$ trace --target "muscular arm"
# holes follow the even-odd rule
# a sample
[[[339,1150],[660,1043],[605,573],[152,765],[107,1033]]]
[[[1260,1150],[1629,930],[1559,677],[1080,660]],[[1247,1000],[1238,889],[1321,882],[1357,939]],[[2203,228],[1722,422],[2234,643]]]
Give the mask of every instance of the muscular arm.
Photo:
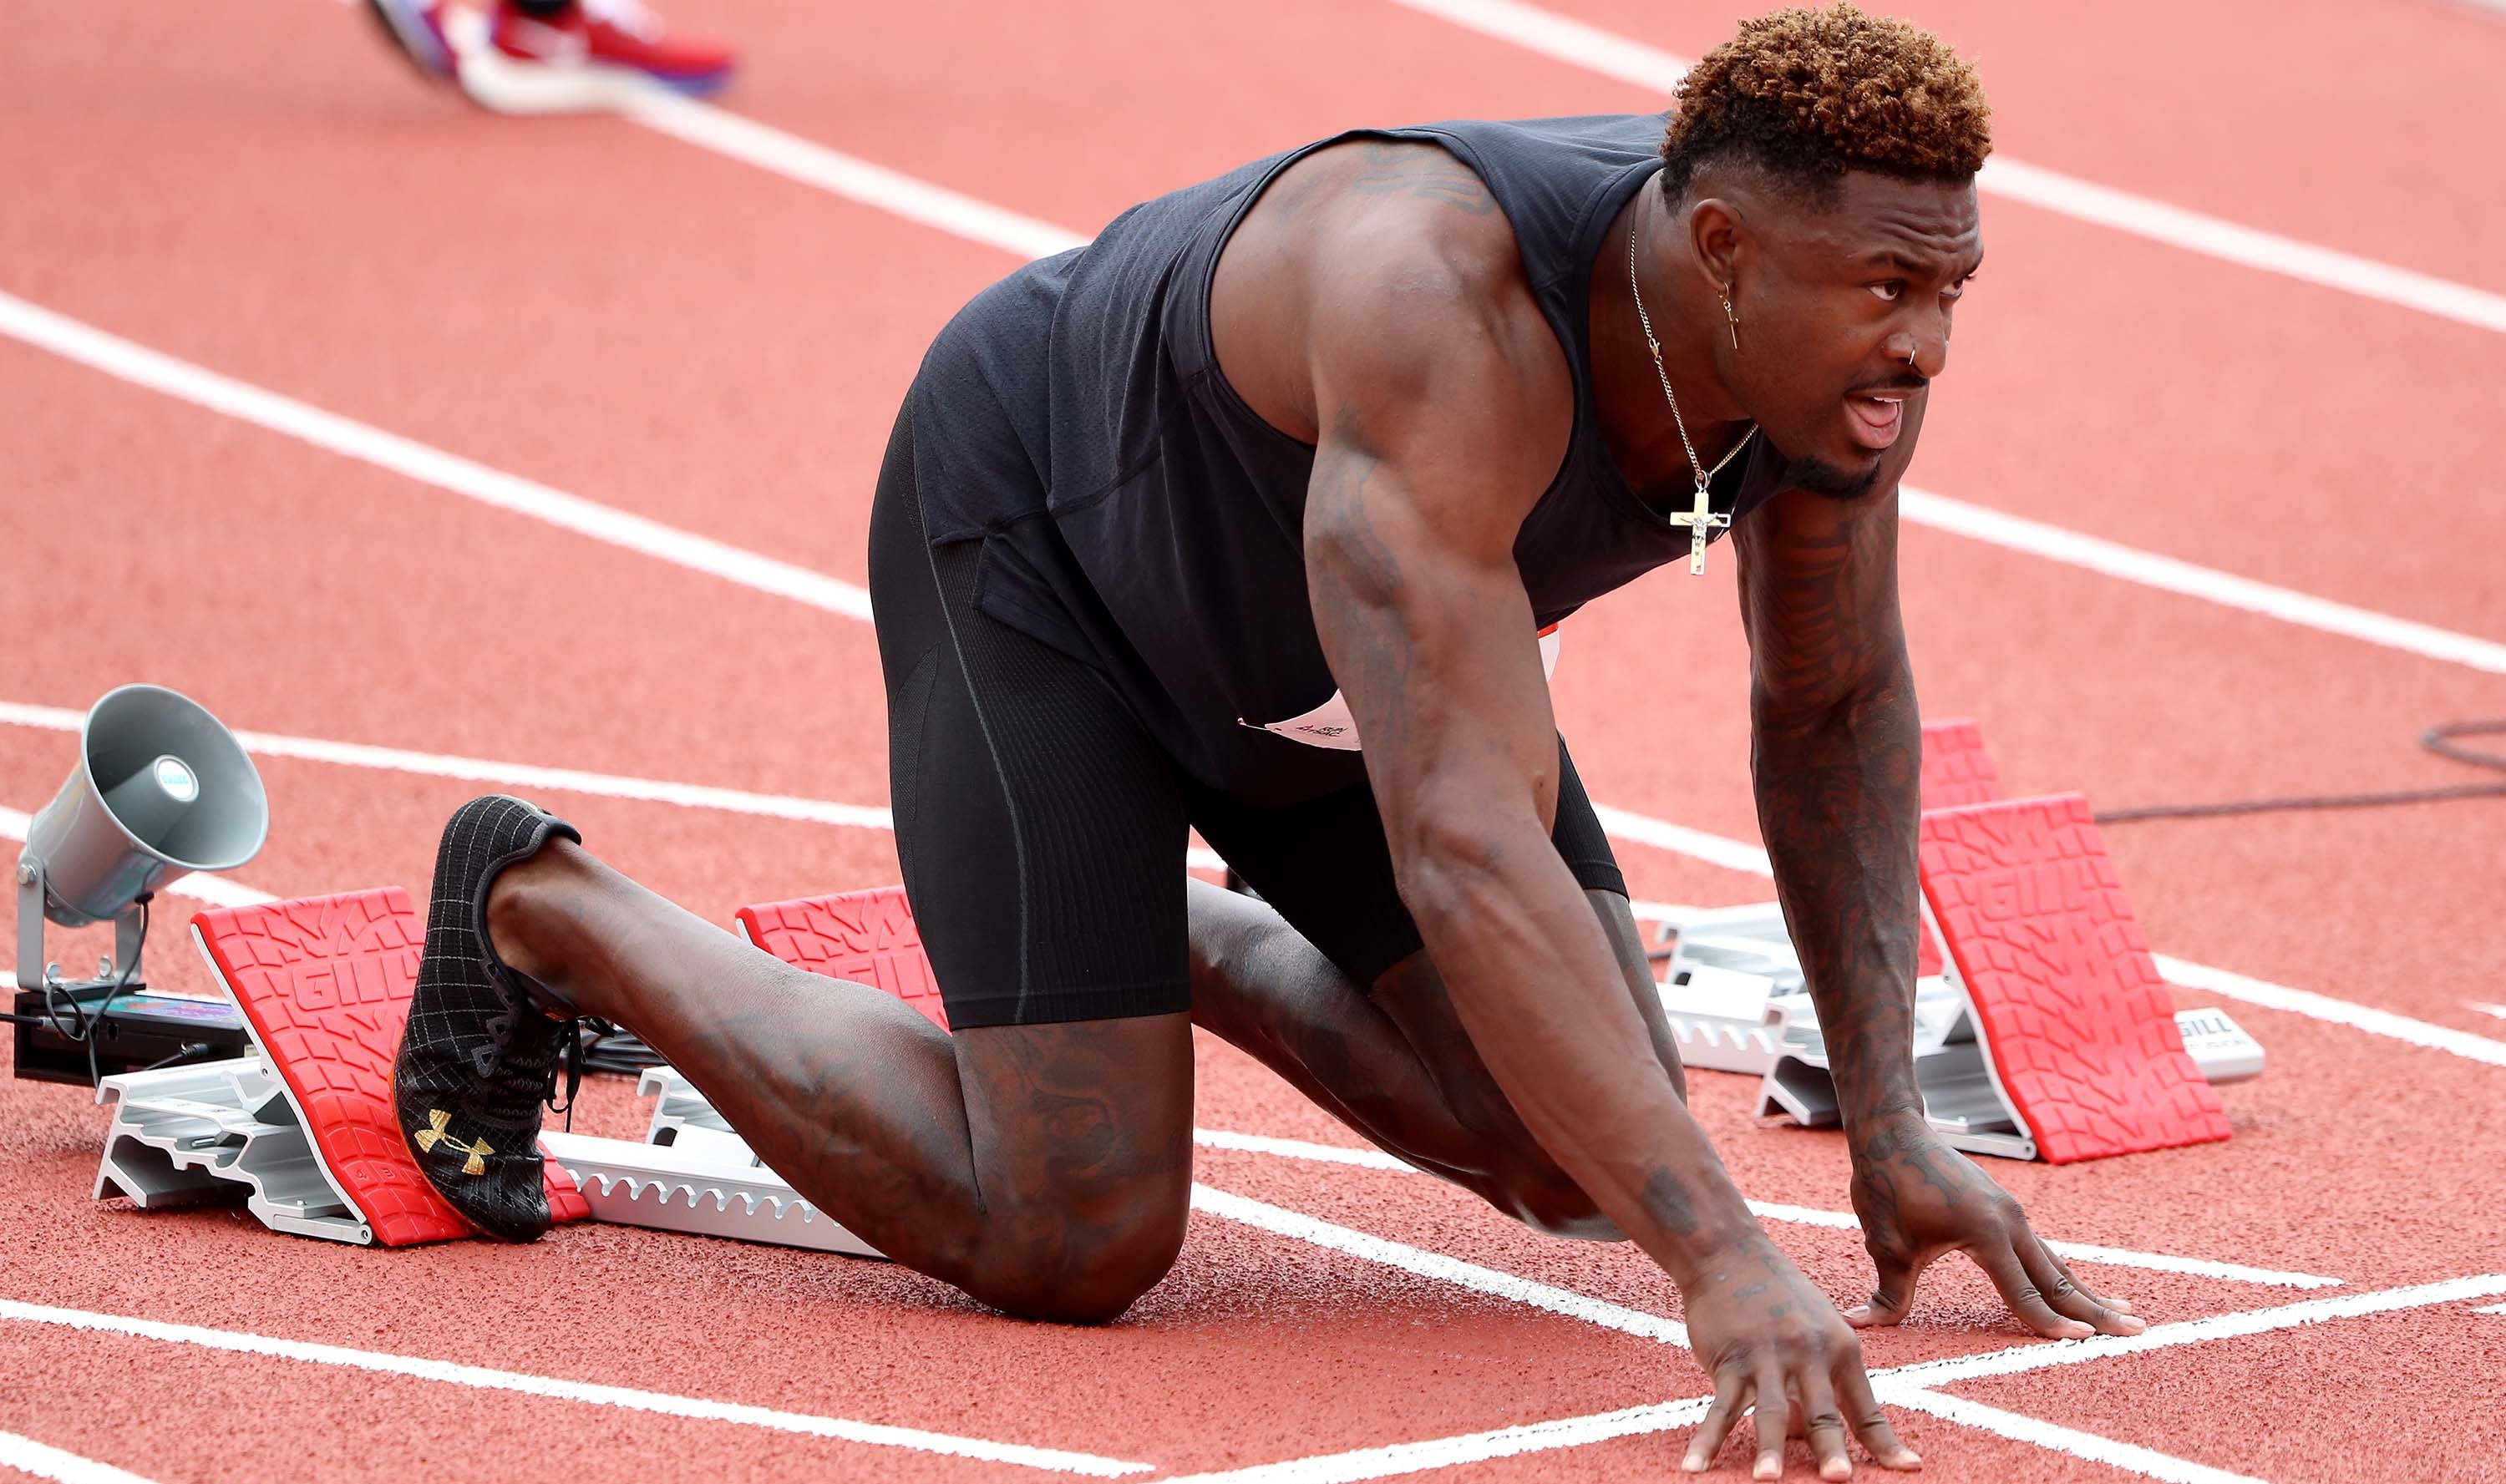
[[[1921,1113],[1911,1051],[1916,922],[1915,830],[1918,813],[1919,720],[1898,606],[1895,576],[1896,496],[1892,478],[1876,493],[1848,501],[1793,490],[1736,529],[1744,622],[1752,650],[1753,773],[1760,817],[1783,909],[1828,1045],[1847,1138],[1860,1142],[1890,1114]],[[1908,407],[1907,443],[1920,424],[1917,406]]]
[[[2016,1315],[2041,1334],[2136,1333],[2143,1325],[2124,1305],[2086,1290],[2031,1230],[2019,1205],[1926,1123],[1911,1053],[1918,891],[1915,862],[1920,729],[1896,590],[1897,484],[1918,433],[1925,400],[1919,393],[1907,406],[1907,426],[1873,494],[1849,501],[1789,491],[1736,530],[1744,624],[1752,647],[1753,769],[1761,822],[1788,927],[1824,1034],[1853,1164],[1852,1197],[1879,1278],[1871,1301],[1847,1313],[1854,1324],[1894,1324],[1906,1315],[1922,1269],[1945,1252],[1965,1251],[1985,1269]]]
[[[1594,913],[1548,836],[1556,803],[1557,746],[1527,597],[1511,556],[1516,532],[1563,453],[1566,425],[1558,346],[1507,265],[1446,261],[1398,241],[1385,244],[1398,265],[1373,273],[1345,259],[1310,318],[1318,451],[1306,517],[1307,563],[1319,636],[1356,720],[1402,891],[1473,1042],[1533,1136],[1612,1219],[1688,1290],[1704,1279],[1703,1255],[1753,1240],[1757,1227],[1663,1068]]]
[[[1679,1285],[1691,1348],[1715,1380],[1715,1396],[1682,1465],[1700,1471],[1755,1397],[1759,1477],[1780,1468],[1788,1401],[1796,1402],[1825,1478],[1846,1474],[1848,1431],[1892,1469],[1918,1464],[1889,1429],[1844,1320],[1759,1230],[1667,1073],[1599,921],[1552,843],[1559,754],[1527,595],[1511,556],[1516,534],[1562,457],[1573,412],[1562,352],[1531,298],[1503,217],[1450,210],[1469,172],[1434,166],[1437,225],[1361,205],[1282,257],[1318,265],[1286,314],[1238,320],[1258,353],[1260,325],[1288,323],[1307,363],[1272,383],[1311,408],[1317,452],[1303,530],[1309,588],[1321,645],[1351,707],[1401,890],[1464,1030],[1525,1128],[1581,1190]]]

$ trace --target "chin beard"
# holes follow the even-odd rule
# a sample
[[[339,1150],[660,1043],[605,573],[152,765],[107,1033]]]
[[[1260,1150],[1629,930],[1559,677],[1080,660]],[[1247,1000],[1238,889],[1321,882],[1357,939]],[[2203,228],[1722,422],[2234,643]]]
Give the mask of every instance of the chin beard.
[[[1875,459],[1868,468],[1857,473],[1844,470],[1817,458],[1805,456],[1793,460],[1787,469],[1783,487],[1801,489],[1838,500],[1854,500],[1869,493],[1877,481],[1881,461]]]

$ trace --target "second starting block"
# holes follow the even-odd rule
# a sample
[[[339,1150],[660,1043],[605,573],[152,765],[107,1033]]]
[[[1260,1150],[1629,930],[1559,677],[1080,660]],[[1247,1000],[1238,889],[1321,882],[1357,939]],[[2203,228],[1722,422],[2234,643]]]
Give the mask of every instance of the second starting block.
[[[2259,1074],[2263,1050],[2220,1009],[2174,1011],[2084,800],[2075,795],[2007,800],[1972,722],[1926,725],[1918,851],[1921,924],[1914,1008],[1915,1067],[1928,1119],[1953,1147],[1976,1152],[2058,1162],[2229,1138],[2229,1127],[2211,1084]],[[1828,1052],[1779,906],[1771,902],[1695,913],[1680,923],[1662,997],[1688,1065],[1762,1076],[1758,1112],[1814,1125],[1838,1119]]]

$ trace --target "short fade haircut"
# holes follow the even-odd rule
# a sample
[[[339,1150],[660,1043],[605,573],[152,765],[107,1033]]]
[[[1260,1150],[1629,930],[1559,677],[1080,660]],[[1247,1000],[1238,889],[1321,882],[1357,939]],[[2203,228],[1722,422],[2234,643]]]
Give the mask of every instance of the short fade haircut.
[[[1827,199],[1847,171],[1864,170],[1908,179],[1961,182],[1973,178],[1990,150],[1989,111],[1975,70],[1934,35],[1902,20],[1871,17],[1843,0],[1828,9],[1788,9],[1744,21],[1735,39],[1711,51],[1684,76],[1662,149],[1664,192],[1674,202],[1685,196],[1697,169],[1708,163],[1747,162]]]

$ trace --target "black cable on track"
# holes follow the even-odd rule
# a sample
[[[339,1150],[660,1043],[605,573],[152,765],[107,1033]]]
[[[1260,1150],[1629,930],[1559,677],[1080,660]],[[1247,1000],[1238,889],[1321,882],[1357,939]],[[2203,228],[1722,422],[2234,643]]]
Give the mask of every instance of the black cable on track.
[[[2093,818],[2100,825],[2138,823],[2158,820],[2219,818],[2274,812],[2345,810],[2506,796],[2506,781],[2371,793],[2287,796],[2202,803],[2146,805],[2096,811]],[[2462,745],[2457,738],[2506,734],[2506,720],[2445,723],[2425,728],[2418,740],[2423,748],[2450,760],[2488,771],[2506,773],[2506,756]]]

